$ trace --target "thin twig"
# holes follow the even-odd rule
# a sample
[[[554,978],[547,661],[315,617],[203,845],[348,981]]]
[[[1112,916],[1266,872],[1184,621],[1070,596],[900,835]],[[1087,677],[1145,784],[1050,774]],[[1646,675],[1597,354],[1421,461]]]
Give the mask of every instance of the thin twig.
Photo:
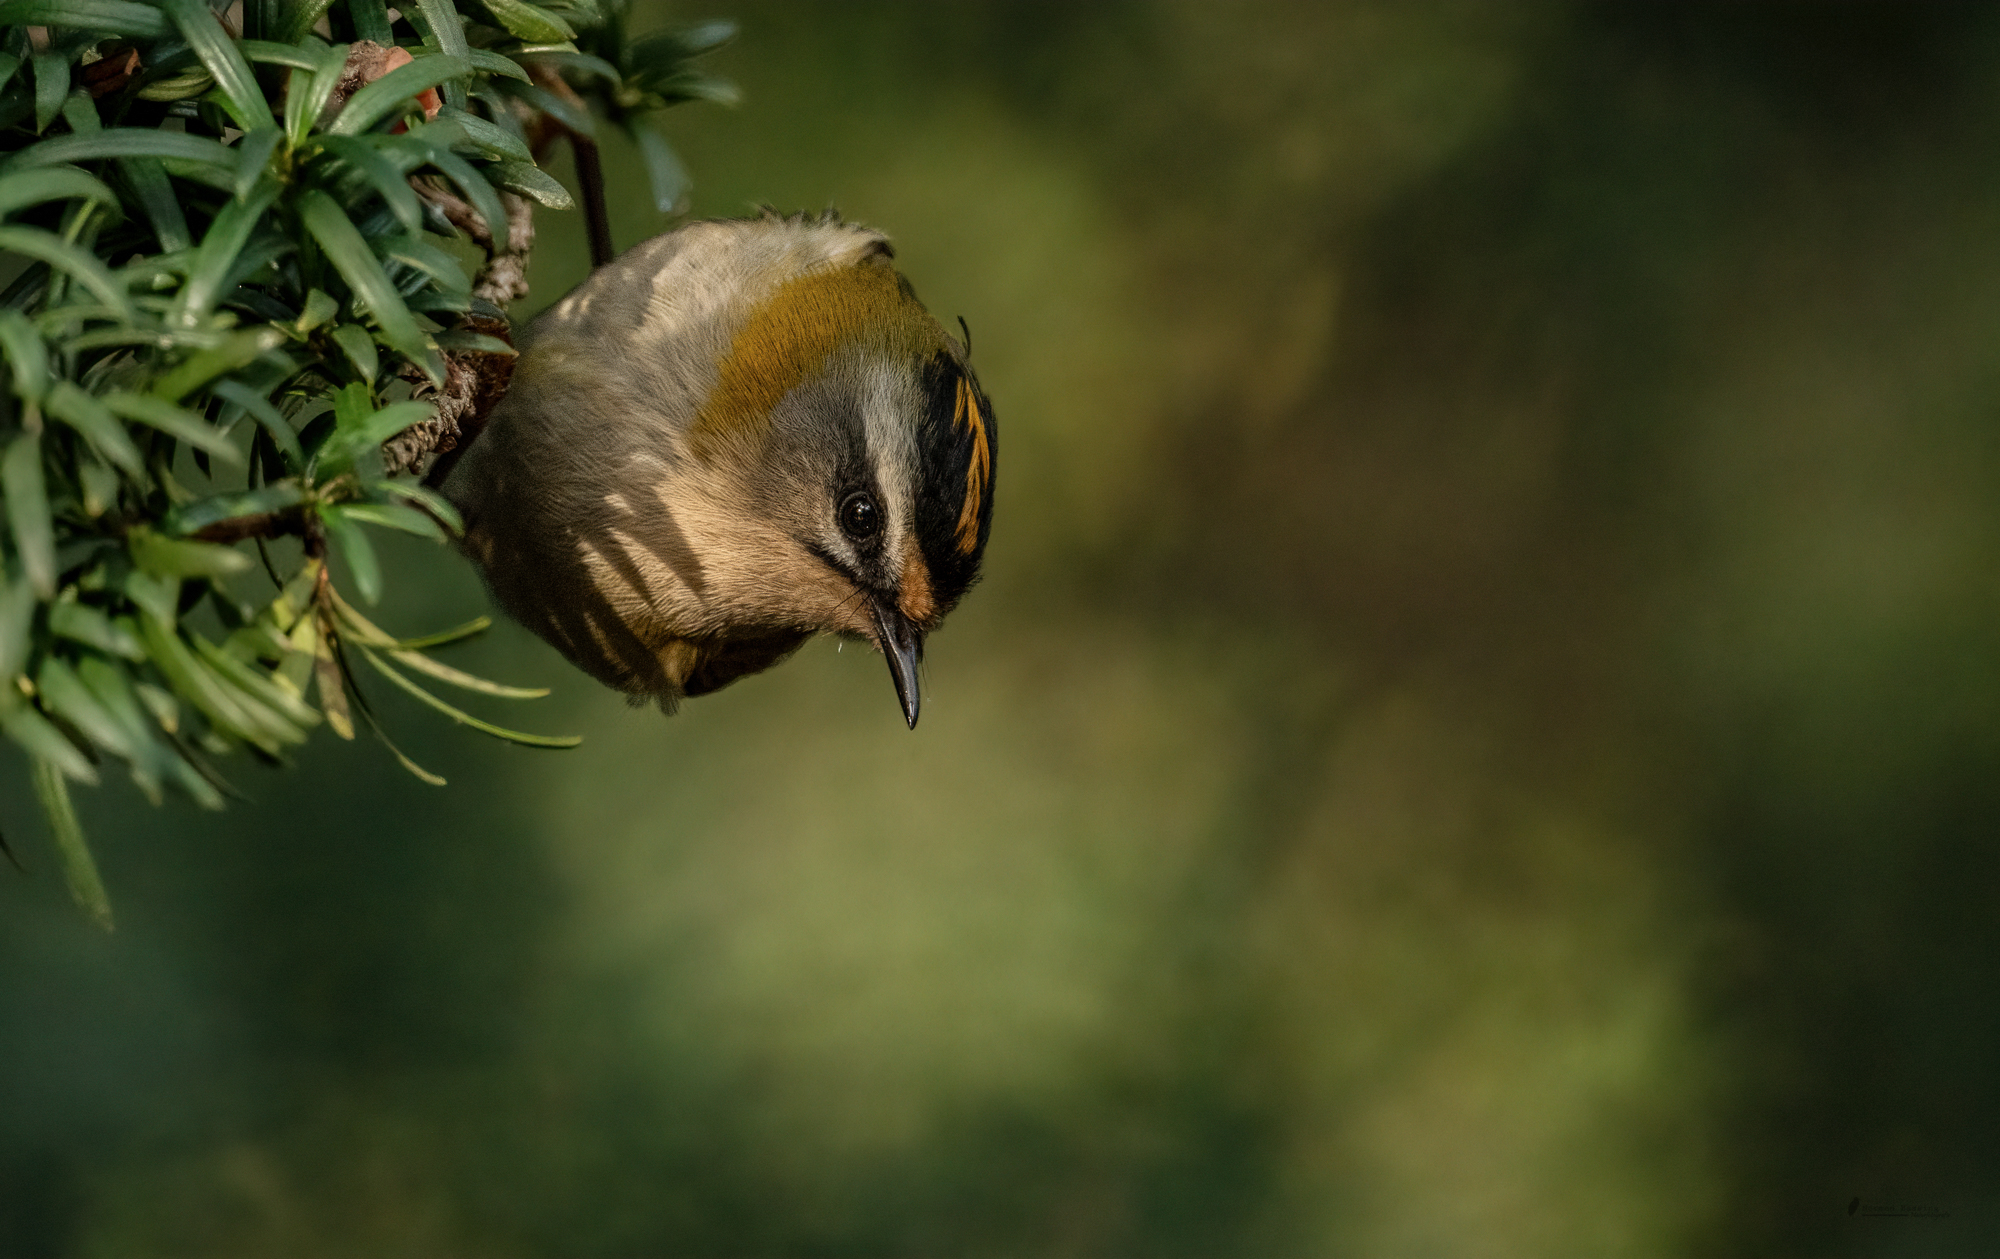
[[[594,139],[571,130],[569,134],[584,206],[593,269],[607,265],[615,255],[608,213],[608,207],[598,147]]]
[[[564,124],[552,114],[543,114],[534,145],[534,154],[538,163],[556,134],[566,135],[571,145],[584,208],[593,270],[610,262],[615,255],[599,149],[593,136]],[[539,61],[528,64],[529,75],[535,84],[566,103],[580,116],[589,118],[589,107],[555,68]]]
[[[281,510],[229,518],[209,525],[191,535],[196,540],[213,543],[230,544],[251,539],[273,539],[286,536],[299,536],[305,532],[305,513],[299,506]]]

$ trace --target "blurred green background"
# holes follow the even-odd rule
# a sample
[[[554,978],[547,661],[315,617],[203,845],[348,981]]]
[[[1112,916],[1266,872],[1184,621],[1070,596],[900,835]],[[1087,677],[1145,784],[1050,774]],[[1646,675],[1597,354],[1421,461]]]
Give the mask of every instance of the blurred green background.
[[[2000,9],[1978,5],[718,4],[640,19],[737,18],[744,35],[714,61],[746,88],[745,107],[669,114],[703,216],[830,206],[887,231],[933,312],[966,316],[1005,437],[988,579],[931,644],[923,725],[904,731],[879,657],[826,644],[669,718],[624,706],[511,624],[451,657],[477,673],[558,688],[509,723],[586,734],[580,751],[542,755],[485,741],[381,694],[397,738],[452,785],[424,787],[373,745],[319,738],[290,773],[232,767],[253,801],[213,816],[113,787],[80,798],[121,922],[107,938],[68,906],[15,757],[0,768],[0,824],[31,873],[0,872],[0,1256],[1250,1256],[1971,1255],[2000,1244]],[[383,624],[413,634],[480,611],[477,579],[449,553],[414,543],[395,552]],[[578,217],[541,215],[535,304],[557,298],[585,267]],[[633,153],[608,149],[620,243],[659,231]]]

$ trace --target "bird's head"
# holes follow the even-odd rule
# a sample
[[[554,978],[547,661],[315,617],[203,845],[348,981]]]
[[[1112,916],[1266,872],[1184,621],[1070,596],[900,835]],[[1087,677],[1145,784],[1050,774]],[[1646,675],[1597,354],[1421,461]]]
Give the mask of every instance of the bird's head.
[[[907,722],[917,722],[922,644],[975,581],[992,521],[997,425],[965,352],[920,305],[879,235],[835,220],[770,219],[683,228],[611,263],[532,329],[510,394],[446,487],[467,511],[469,544],[504,605],[590,671],[624,690],[672,699],[704,693],[773,663],[817,631],[869,640],[886,655]]]

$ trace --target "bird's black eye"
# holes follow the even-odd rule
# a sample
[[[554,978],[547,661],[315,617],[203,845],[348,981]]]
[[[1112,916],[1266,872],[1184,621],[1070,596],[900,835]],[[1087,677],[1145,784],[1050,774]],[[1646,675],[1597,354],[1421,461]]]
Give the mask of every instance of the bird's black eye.
[[[840,527],[852,540],[861,541],[873,537],[881,531],[882,526],[881,513],[872,495],[865,491],[856,491],[843,500],[837,514]]]

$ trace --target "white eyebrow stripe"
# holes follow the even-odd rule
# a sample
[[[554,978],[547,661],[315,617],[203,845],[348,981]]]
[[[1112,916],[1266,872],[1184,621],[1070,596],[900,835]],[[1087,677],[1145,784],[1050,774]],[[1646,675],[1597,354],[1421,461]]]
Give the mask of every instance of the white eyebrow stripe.
[[[887,554],[899,555],[914,532],[915,487],[914,472],[917,462],[916,427],[900,414],[909,405],[908,386],[891,363],[872,358],[863,364],[856,384],[866,450],[886,515],[884,545]]]

